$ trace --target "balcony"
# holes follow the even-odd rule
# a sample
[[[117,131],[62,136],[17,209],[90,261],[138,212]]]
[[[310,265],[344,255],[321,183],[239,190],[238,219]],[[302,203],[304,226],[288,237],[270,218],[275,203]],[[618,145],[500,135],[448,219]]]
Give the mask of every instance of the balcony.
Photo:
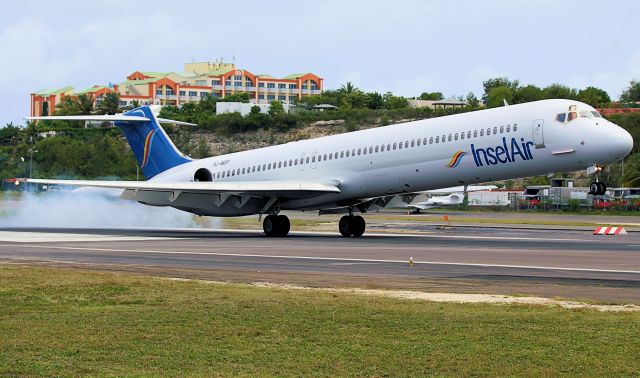
[[[177,98],[177,96],[176,95],[158,94],[156,95],[156,99],[167,100],[176,100]]]
[[[223,88],[223,86],[221,85],[213,85],[212,88],[214,90],[222,90]]]

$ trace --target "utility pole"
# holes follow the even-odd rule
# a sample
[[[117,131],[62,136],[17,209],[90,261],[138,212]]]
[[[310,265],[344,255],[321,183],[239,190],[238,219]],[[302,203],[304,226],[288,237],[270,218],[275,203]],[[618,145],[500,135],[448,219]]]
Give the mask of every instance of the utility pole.
[[[32,148],[28,150],[30,156],[29,176],[30,180],[32,177],[33,156],[33,154],[38,152],[38,150],[35,150]],[[32,183],[31,185],[31,190],[32,188]]]

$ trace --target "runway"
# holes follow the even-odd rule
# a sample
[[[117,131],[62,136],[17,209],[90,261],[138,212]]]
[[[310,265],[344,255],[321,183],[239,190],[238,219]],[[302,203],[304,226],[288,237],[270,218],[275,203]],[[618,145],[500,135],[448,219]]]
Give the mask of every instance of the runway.
[[[45,229],[0,229],[0,259],[7,261],[37,261],[49,263],[113,268],[189,276],[223,278],[235,277],[240,280],[275,279],[282,282],[286,276],[296,283],[315,284],[332,284],[342,286],[361,284],[384,287],[386,282],[395,287],[464,286],[466,291],[480,291],[484,288],[496,292],[509,288],[525,293],[542,291],[555,295],[591,296],[597,298],[640,300],[640,233],[618,236],[595,236],[586,231],[463,228],[448,231],[434,230],[416,235],[392,234],[369,234],[361,238],[344,238],[332,233],[299,232],[285,238],[267,238],[255,231],[191,230]]]

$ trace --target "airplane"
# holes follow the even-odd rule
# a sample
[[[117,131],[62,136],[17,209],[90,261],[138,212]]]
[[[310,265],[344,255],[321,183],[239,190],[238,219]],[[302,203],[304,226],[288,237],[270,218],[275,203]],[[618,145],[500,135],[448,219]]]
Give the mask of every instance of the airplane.
[[[468,185],[431,190],[420,192],[395,196],[386,207],[397,208],[413,208],[415,213],[419,213],[423,210],[440,207],[455,206],[463,203],[466,195],[470,192],[481,191],[489,191],[498,188],[494,185]]]
[[[394,196],[439,188],[585,169],[592,173],[626,156],[633,148],[633,139],[627,131],[602,117],[592,106],[573,100],[553,99],[475,111],[300,141],[195,160],[182,154],[169,138],[148,106],[143,106],[118,115],[29,117],[29,120],[49,119],[111,121],[123,132],[147,181],[117,181],[16,179],[20,182],[122,189],[122,198],[153,206],[169,206],[198,215],[223,217],[258,215],[267,236],[286,236],[290,230],[290,220],[280,212],[286,210],[317,211],[321,214],[345,214],[339,221],[338,230],[344,237],[360,237],[366,230],[365,220],[360,214],[385,207]],[[606,185],[596,180],[591,186],[598,192],[606,190]]]

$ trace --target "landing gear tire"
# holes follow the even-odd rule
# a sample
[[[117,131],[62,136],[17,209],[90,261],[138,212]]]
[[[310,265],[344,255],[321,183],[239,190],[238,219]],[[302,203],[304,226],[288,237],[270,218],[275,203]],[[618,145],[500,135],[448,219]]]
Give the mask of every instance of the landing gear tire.
[[[589,194],[596,195],[603,195],[605,194],[607,190],[607,186],[605,184],[598,182],[591,182],[590,187]]]
[[[351,236],[358,237],[362,236],[364,234],[366,227],[366,223],[363,217],[359,216],[343,216],[340,220],[338,225],[339,231],[343,237],[347,237]]]
[[[290,229],[290,222],[287,216],[281,215],[268,215],[263,221],[263,230],[266,236],[272,237],[273,236],[285,236],[289,233]]]

